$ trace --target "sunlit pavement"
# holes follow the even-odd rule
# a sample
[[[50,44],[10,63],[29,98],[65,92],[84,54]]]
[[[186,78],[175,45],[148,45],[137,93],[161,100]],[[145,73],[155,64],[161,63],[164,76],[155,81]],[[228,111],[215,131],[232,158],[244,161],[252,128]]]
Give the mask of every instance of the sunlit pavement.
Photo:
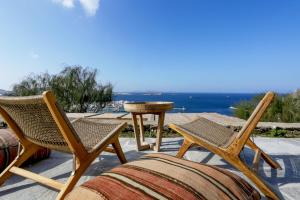
[[[281,194],[284,199],[297,199],[300,195],[300,139],[264,138],[254,138],[255,143],[279,162],[283,169],[281,170],[272,170],[265,162],[261,162],[259,174],[277,190]],[[49,199],[55,199],[57,192],[53,190],[38,184],[30,180],[17,176],[13,176],[0,187],[0,199],[5,200],[24,199],[22,200]],[[71,155],[65,154],[58,152],[52,152],[51,157],[26,168],[32,171],[65,182],[72,169],[72,162]],[[78,184],[80,184],[91,178],[120,164],[117,158],[114,154],[107,153],[103,153],[99,158],[95,160],[82,177]],[[195,147],[186,153],[185,158],[189,160],[215,165],[228,169],[241,176],[245,177],[219,157],[203,149]],[[147,153],[154,153],[150,150],[137,152],[134,139],[121,138],[121,143],[127,159],[130,161],[135,160]],[[182,138],[164,138],[160,153],[165,153],[175,155],[179,147],[182,142]],[[246,163],[251,163],[254,155],[247,147],[240,156],[248,162]],[[155,139],[151,138],[146,141],[153,142]]]

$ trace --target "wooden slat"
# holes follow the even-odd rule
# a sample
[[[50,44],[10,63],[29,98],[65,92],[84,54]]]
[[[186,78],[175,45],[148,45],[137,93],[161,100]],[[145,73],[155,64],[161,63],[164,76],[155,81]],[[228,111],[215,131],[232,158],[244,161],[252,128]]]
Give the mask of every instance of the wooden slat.
[[[9,171],[13,173],[27,178],[48,186],[54,188],[58,190],[61,190],[64,186],[64,184],[49,178],[45,177],[42,176],[31,172],[17,167],[12,167]]]
[[[118,138],[112,143],[112,145],[121,163],[123,164],[127,162],[127,160],[122,149]]]
[[[111,147],[107,147],[103,150],[106,152],[112,153],[116,153],[114,149]]]
[[[261,151],[259,150],[257,150],[253,160],[253,166],[252,167],[255,172],[259,171],[258,170],[260,160],[261,156]]]
[[[78,141],[78,140],[73,133],[72,129],[70,128],[59,109],[56,103],[56,99],[54,95],[51,91],[46,91],[44,92],[43,93],[43,99],[45,103],[46,103],[49,110],[61,133],[61,134],[67,143],[70,150],[75,154],[77,158],[81,159],[85,159],[88,153],[85,148],[81,141]]]

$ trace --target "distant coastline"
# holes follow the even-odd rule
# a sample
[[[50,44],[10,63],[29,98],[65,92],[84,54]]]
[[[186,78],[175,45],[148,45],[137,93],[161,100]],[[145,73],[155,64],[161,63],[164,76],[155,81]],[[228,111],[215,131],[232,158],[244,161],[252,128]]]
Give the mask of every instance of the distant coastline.
[[[0,96],[9,94],[13,93],[11,91],[7,91],[7,90],[0,89]]]

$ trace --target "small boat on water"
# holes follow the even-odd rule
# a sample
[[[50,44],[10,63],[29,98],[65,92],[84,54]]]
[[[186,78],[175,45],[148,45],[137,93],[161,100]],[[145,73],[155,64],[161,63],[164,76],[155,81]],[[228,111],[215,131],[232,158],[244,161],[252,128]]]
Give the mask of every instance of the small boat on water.
[[[173,108],[173,110],[180,110],[185,111],[187,109],[184,107],[180,108]]]
[[[159,96],[163,94],[159,92],[155,93],[146,93],[142,94],[145,96]]]

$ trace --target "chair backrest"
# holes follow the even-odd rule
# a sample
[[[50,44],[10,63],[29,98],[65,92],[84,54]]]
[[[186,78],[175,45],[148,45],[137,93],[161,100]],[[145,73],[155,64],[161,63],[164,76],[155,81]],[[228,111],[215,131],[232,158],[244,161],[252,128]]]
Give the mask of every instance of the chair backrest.
[[[10,126],[17,126],[20,131],[21,133],[18,131],[15,131],[19,139],[24,138],[37,145],[60,151],[69,152],[73,152],[74,149],[70,148],[69,142],[67,138],[62,134],[62,130],[50,109],[46,101],[50,99],[45,95],[47,94],[54,97],[49,90],[42,95],[35,96],[21,97],[0,97],[0,113]],[[58,111],[55,115],[60,115],[60,123],[65,123],[69,130],[68,131],[72,133],[67,137],[71,137],[71,139],[79,140],[77,135],[75,131],[67,118],[65,114],[54,99],[53,105],[57,108],[54,108]]]
[[[250,135],[255,128],[265,112],[268,107],[272,101],[274,97],[274,93],[272,92],[267,92],[265,96],[263,98],[259,103],[253,112],[237,135],[237,137],[236,137],[240,144],[239,145],[240,148],[242,148],[247,141],[247,140],[250,136]]]

